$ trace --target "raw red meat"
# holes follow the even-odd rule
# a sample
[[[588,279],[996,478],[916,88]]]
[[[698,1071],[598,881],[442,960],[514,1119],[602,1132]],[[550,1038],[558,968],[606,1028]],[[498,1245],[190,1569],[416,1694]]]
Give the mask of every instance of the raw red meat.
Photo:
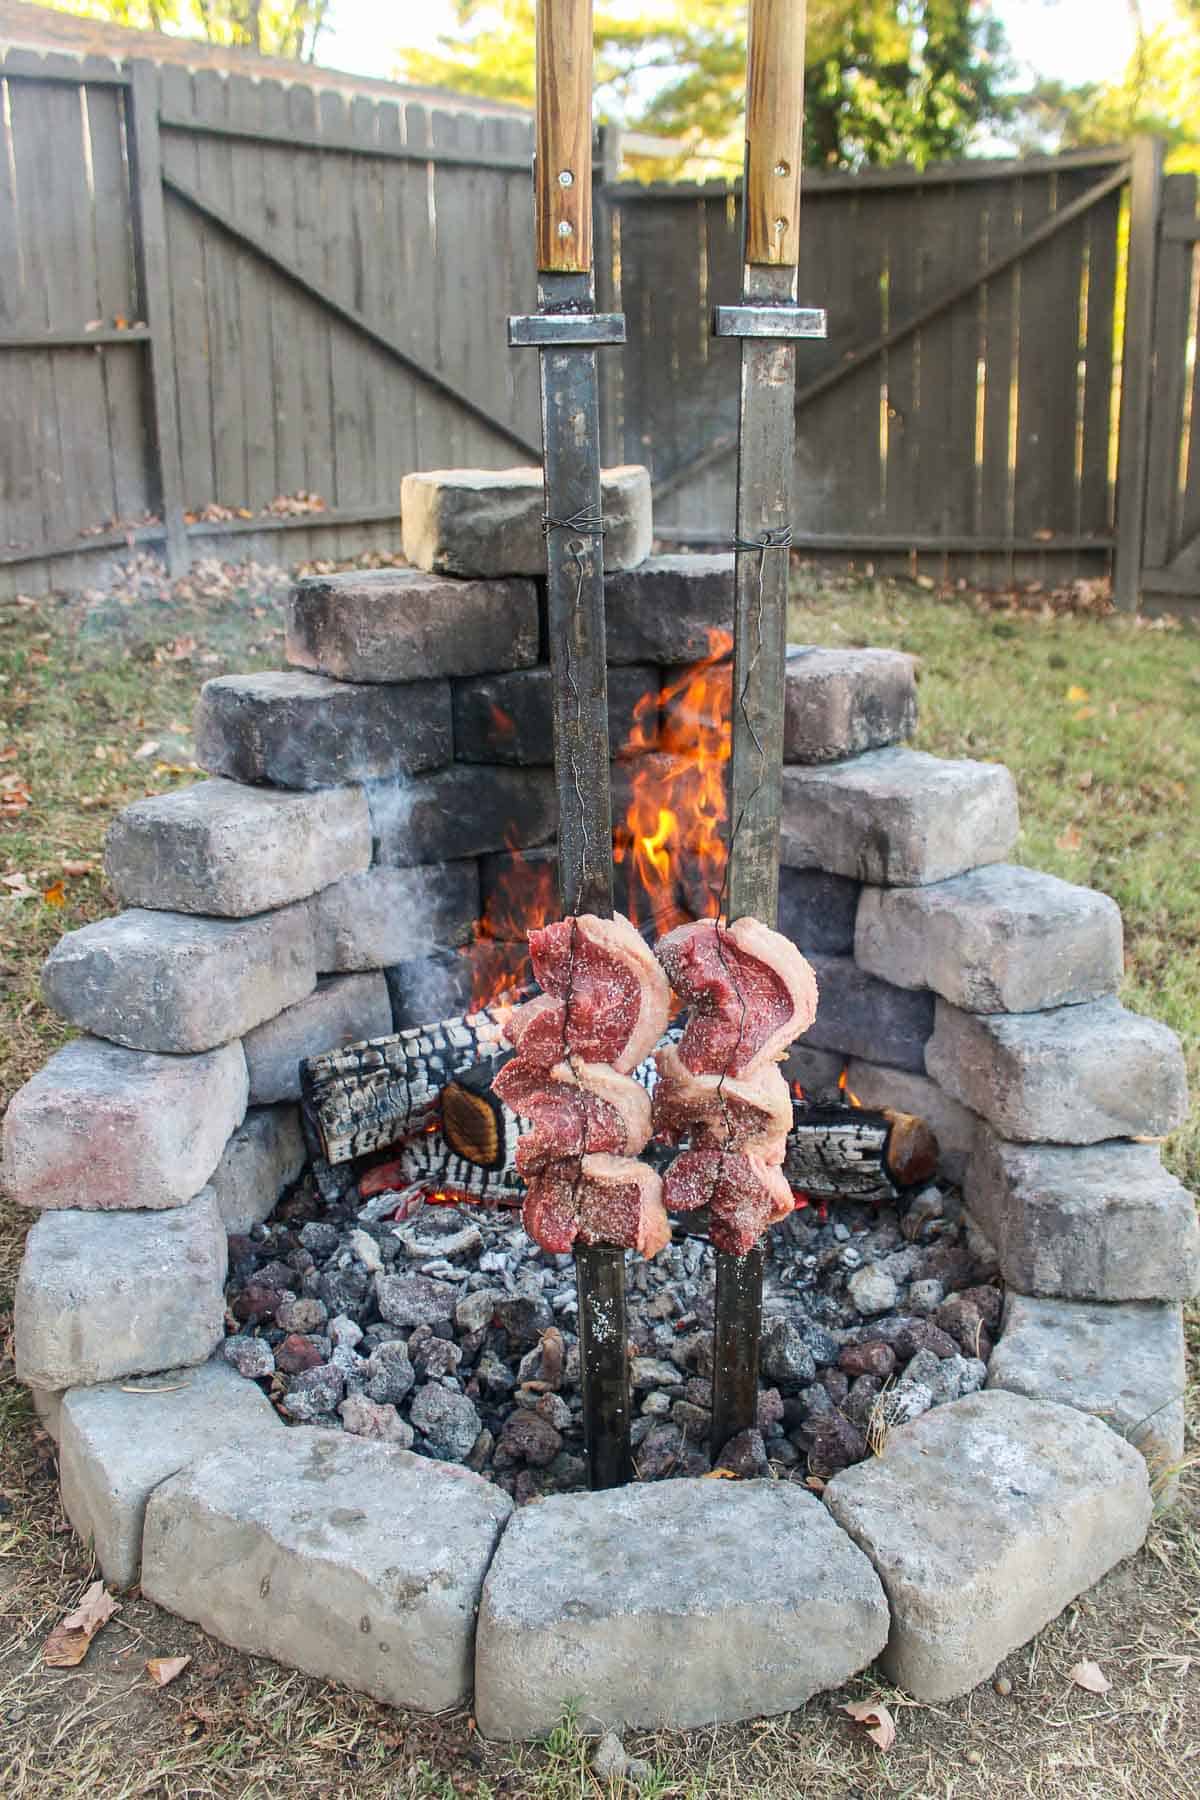
[[[549,994],[542,994],[513,1010],[504,1029],[508,1040],[517,1050],[524,1067],[546,1070],[563,1059],[568,1052],[566,1041],[566,1009],[562,1001]]]
[[[561,1042],[566,1049],[590,1062],[607,1062],[622,1073],[630,1073],[653,1049],[666,1027],[670,997],[668,983],[656,959],[628,919],[618,914],[607,920],[586,913],[530,932],[529,939],[534,972],[546,993],[565,1005]],[[521,1048],[527,1040],[527,1026],[517,1025],[521,1036],[511,1038]]]
[[[493,1090],[518,1114],[531,1120],[534,1128],[517,1144],[516,1167],[526,1177],[552,1161],[592,1153],[635,1155],[643,1149],[652,1131],[650,1095],[635,1082],[603,1065],[564,1062],[545,1074],[540,1071],[522,1071],[520,1057],[514,1058],[493,1082]]]
[[[792,1124],[792,1103],[787,1084],[777,1065],[770,1062],[742,1077],[692,1073],[685,1064],[676,1045],[667,1044],[655,1056],[659,1077],[653,1100],[654,1135],[674,1145],[693,1133],[695,1145],[753,1152],[774,1163],[781,1163]]]
[[[780,1168],[770,1165],[756,1154],[708,1149],[694,1149],[683,1152],[672,1164],[664,1180],[664,1203],[674,1211],[690,1211],[706,1205],[710,1210],[709,1237],[715,1248],[736,1255],[746,1255],[768,1227],[794,1211],[795,1201]]]
[[[637,1250],[646,1257],[653,1257],[670,1242],[670,1226],[663,1204],[661,1179],[648,1165],[632,1159],[597,1153],[574,1160],[555,1162],[530,1179],[521,1219],[527,1232],[547,1251],[563,1254],[577,1238],[586,1244],[600,1244]]]
[[[817,1012],[817,986],[812,968],[789,940],[747,916],[729,926],[712,918],[679,927],[659,942],[656,952],[675,990],[690,1009],[679,1052],[684,1065],[693,1073],[740,1076],[782,1057],[791,1041],[810,1027]]]

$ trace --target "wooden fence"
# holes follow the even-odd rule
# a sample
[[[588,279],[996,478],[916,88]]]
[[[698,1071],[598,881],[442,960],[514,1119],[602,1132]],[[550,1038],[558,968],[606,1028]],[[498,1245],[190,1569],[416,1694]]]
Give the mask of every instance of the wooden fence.
[[[282,561],[397,546],[399,480],[413,467],[527,463],[540,457],[536,357],[505,349],[505,317],[533,305],[529,119],[519,112],[484,114],[148,63],[121,65],[9,52],[0,70],[0,593],[86,579],[102,554],[132,541],[165,548],[175,569],[197,552],[273,554]],[[795,541],[814,552],[1000,582],[1032,573],[1053,581],[1109,568],[1119,517],[1147,527],[1163,572],[1200,519],[1198,497],[1167,510],[1154,498],[1171,454],[1170,405],[1184,418],[1183,379],[1153,365],[1154,316],[1178,337],[1194,291],[1171,312],[1154,284],[1162,165],[1146,152],[1102,151],[1049,160],[806,178],[801,300],[829,309],[829,341],[801,346]],[[731,189],[620,183],[612,140],[596,198],[600,299],[626,311],[629,344],[604,356],[606,455],[650,464],[664,541],[724,542],[732,529],[737,347],[709,337],[710,305],[738,297],[738,200]],[[1115,359],[1122,210],[1135,193],[1129,306],[1151,314],[1127,339],[1124,377]],[[1137,594],[1140,550],[1120,577],[1125,595]],[[1168,182],[1177,227],[1183,189]]]

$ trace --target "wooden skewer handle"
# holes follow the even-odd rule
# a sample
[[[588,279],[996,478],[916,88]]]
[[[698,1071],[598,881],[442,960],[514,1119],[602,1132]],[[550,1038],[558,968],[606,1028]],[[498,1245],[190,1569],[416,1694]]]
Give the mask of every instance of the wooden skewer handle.
[[[802,148],[806,0],[750,0],[746,124],[746,262],[752,265],[797,266],[799,256],[800,171]]]
[[[592,264],[591,126],[593,59],[593,0],[538,0],[536,20],[536,139],[535,206],[539,272],[552,273],[588,272]]]

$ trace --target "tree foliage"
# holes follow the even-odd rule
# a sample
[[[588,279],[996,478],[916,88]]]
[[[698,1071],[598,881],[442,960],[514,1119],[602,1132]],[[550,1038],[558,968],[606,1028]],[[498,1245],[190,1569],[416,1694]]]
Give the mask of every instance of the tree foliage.
[[[984,0],[809,0],[806,63],[806,160],[813,164],[853,166],[908,160],[917,164],[961,154],[978,128],[1006,116],[1009,71],[1004,34]],[[597,108],[601,118],[685,142],[696,159],[740,164],[740,125],[744,104],[746,0],[659,0],[640,6],[600,0],[596,10]],[[533,0],[456,0],[457,29],[432,52],[407,52],[397,73],[413,81],[529,103],[533,96]]]
[[[326,21],[331,0],[55,0],[56,9],[144,30],[167,31],[205,39],[214,44],[249,47],[262,54],[297,60],[315,61],[317,41]]]

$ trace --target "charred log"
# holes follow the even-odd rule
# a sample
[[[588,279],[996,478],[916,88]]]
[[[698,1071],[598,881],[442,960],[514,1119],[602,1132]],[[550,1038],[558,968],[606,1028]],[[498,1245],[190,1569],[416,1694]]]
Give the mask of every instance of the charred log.
[[[797,1101],[783,1169],[792,1188],[817,1198],[876,1200],[891,1198],[932,1178],[938,1163],[938,1141],[925,1120],[889,1109],[879,1112],[835,1104],[820,1107]]]

